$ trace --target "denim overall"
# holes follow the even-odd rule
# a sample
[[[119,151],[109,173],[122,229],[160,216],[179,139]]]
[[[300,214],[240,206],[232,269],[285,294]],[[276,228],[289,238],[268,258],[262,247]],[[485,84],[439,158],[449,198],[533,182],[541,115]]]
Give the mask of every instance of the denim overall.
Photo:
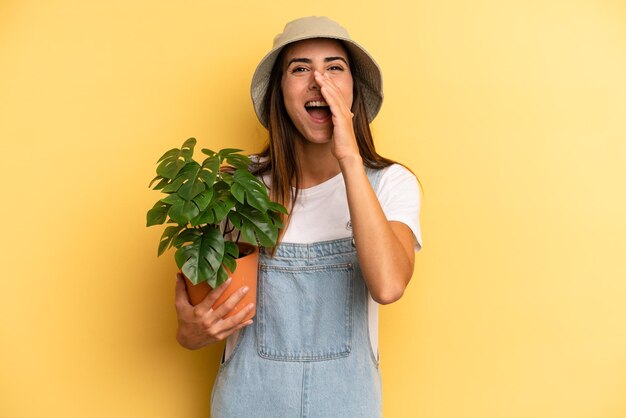
[[[380,417],[382,413],[381,379],[377,357],[371,350],[368,323],[368,291],[361,273],[352,237],[309,244],[280,243],[273,258],[267,251],[261,251],[259,262],[259,276],[255,324],[242,329],[233,351],[220,367],[213,389],[211,401],[211,418],[273,417],[280,418]],[[375,191],[382,172],[367,169],[367,174]]]

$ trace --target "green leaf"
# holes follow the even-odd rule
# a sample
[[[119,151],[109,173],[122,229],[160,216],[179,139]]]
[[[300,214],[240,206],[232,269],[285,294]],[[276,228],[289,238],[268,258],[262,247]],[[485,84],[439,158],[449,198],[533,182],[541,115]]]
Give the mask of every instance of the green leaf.
[[[182,203],[184,203],[184,199],[181,198],[181,197],[174,193],[173,193],[160,200],[162,202],[167,203],[171,205]]]
[[[233,182],[233,175],[229,173],[225,172],[222,172],[221,175],[221,179],[223,184],[230,186]]]
[[[198,195],[194,198],[193,203],[197,206],[199,210],[199,214],[197,216],[190,220],[191,226],[196,226],[204,224],[215,224],[215,215],[214,210],[208,209],[213,193],[213,189],[208,189]]]
[[[279,212],[269,211],[268,210],[267,214],[271,219],[273,223],[274,226],[278,229],[282,228],[283,226],[283,220],[281,215]]]
[[[198,217],[199,218],[193,220],[193,224],[197,225],[204,224],[219,224],[227,215],[231,209],[235,206],[236,202],[234,198],[230,194],[227,188],[216,186],[214,194],[211,201],[207,207]]]
[[[282,205],[276,202],[272,201],[270,201],[269,204],[269,210],[275,212],[279,212],[284,214],[288,214],[288,210]]]
[[[157,162],[158,163],[159,163],[167,159],[169,159],[176,156],[180,154],[180,149],[176,148],[172,149],[163,154]]]
[[[183,177],[177,177],[162,189],[162,192],[167,193],[173,193],[177,192],[180,187],[181,187],[185,180],[185,178]]]
[[[241,185],[237,183],[234,183],[231,188],[231,192],[233,196],[239,203],[244,204],[245,202],[245,188]]]
[[[201,232],[195,229],[193,233],[185,234],[188,230],[180,234],[176,241],[185,240],[186,244],[181,246],[177,251],[175,255],[176,262],[178,266],[194,285],[206,280],[211,287],[215,287],[219,271],[222,267],[222,261],[224,257],[225,244],[222,236],[219,230],[214,228],[206,228]]]
[[[216,224],[215,219],[215,215],[214,211],[210,208],[207,208],[196,217],[190,220],[190,222],[192,226],[196,226],[206,224]]]
[[[215,182],[220,170],[220,161],[219,156],[215,155],[204,160],[202,164],[202,170],[199,175],[202,180],[210,189]]]
[[[172,245],[178,248],[184,245],[182,244],[193,242],[199,238],[203,233],[198,229],[193,228],[191,229],[186,229],[179,234],[173,241]]]
[[[230,155],[226,157],[227,163],[234,167],[238,169],[245,170],[247,171],[252,163],[252,162],[248,156],[237,154],[233,154],[235,155]]]
[[[175,204],[169,209],[168,214],[172,220],[179,224],[186,224],[193,218],[197,216],[200,212],[197,206],[191,201],[184,201],[184,200]]]
[[[170,209],[170,205],[166,203],[159,201],[147,213],[147,227],[154,225],[162,224],[166,221],[168,210]]]
[[[245,240],[252,243],[258,242],[261,246],[270,247],[275,246],[278,236],[278,232],[279,226],[271,217],[257,210],[241,205],[236,205],[235,211],[231,211],[228,216],[229,221],[234,225],[236,229],[240,230]]]
[[[246,191],[246,200],[248,204],[261,211],[265,213],[269,209],[269,205],[270,201],[266,190],[251,189]]]
[[[230,195],[224,195],[219,198],[211,202],[210,207],[213,212],[214,212],[215,216],[215,222],[221,222],[227,215],[234,206],[235,206],[236,202]]]
[[[199,179],[199,174],[203,167],[194,161],[187,164],[179,173],[176,179],[183,178],[184,182],[178,190],[177,194],[186,200],[191,200],[200,193],[206,189],[205,184]]]
[[[158,249],[158,256],[162,255],[164,251],[172,246],[173,241],[182,229],[186,227],[183,225],[178,225],[176,226],[170,226],[166,228],[161,237]]]
[[[265,185],[248,171],[239,170],[235,172],[233,178],[234,182],[231,188],[231,192],[240,203],[246,203],[264,213],[268,210],[270,200]]]
[[[163,178],[163,177],[157,175],[156,177],[151,180],[148,187],[151,188],[154,182]]]
[[[225,149],[221,149],[218,153],[219,156],[223,159],[227,158],[233,154],[236,154],[244,151],[240,149],[230,148],[223,148]]]
[[[210,157],[212,157],[218,154],[210,149],[204,148],[200,150],[202,151],[201,152],[209,156]]]
[[[224,254],[223,265],[232,273],[234,273],[236,269],[236,260],[239,256],[239,252],[238,247],[236,243],[229,241],[225,241],[225,250]]]
[[[157,176],[150,182],[149,187],[150,188],[152,188],[152,186],[157,180],[161,180],[160,181],[154,188],[154,190],[159,190],[166,186],[165,185],[171,180],[161,177],[162,176]]]
[[[198,194],[195,198],[194,196],[193,202],[197,205],[199,210],[203,211],[207,208],[211,201],[213,194],[213,189],[208,189]]]
[[[186,161],[190,161],[192,157],[194,149],[195,146],[197,142],[195,138],[191,137],[184,142],[182,147],[181,148],[181,154]]]
[[[180,170],[184,167],[186,162],[191,161],[193,153],[193,150],[196,144],[195,138],[189,138],[179,150],[175,148],[165,153],[159,160],[159,164],[156,171],[159,176],[170,179],[174,179]]]

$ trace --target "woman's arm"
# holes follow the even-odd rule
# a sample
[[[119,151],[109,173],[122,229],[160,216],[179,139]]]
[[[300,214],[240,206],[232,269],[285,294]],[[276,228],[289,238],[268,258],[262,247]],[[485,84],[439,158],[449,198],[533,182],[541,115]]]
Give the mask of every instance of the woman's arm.
[[[388,221],[384,213],[366,174],[355,137],[352,121],[353,115],[341,92],[328,75],[315,72],[315,78],[321,88],[321,92],[331,109],[333,125],[332,151],[340,166],[345,182],[353,232],[359,260],[366,284],[374,300],[382,304],[392,303],[401,297],[412,276],[414,264],[414,236],[409,227],[400,222]]]
[[[401,297],[413,274],[414,260],[414,235],[410,228],[403,223],[387,220],[363,167],[360,157],[340,162],[341,167],[345,182],[353,232],[359,260],[366,284],[374,300],[381,304],[387,304],[395,302]]]

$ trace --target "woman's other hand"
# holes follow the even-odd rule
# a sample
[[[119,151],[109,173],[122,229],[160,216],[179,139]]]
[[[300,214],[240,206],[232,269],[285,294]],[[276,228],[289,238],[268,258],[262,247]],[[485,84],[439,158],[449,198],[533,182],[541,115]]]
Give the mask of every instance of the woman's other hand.
[[[242,322],[248,313],[252,310],[254,305],[250,304],[238,313],[226,319],[222,319],[231,311],[247,292],[247,288],[241,288],[227,299],[224,303],[215,310],[211,309],[215,302],[232,282],[230,278],[220,286],[213,290],[196,306],[191,305],[188,298],[185,282],[182,277],[181,273],[177,273],[175,303],[178,320],[177,340],[181,346],[193,350],[221,341],[236,331],[253,323],[252,319]]]

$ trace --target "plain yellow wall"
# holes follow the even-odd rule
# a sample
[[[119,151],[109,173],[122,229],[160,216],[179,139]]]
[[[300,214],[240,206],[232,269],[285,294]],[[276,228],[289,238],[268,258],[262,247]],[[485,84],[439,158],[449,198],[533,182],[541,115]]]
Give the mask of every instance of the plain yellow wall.
[[[341,22],[377,59],[384,72],[386,100],[373,127],[380,151],[411,166],[425,188],[422,217],[424,249],[416,258],[416,273],[402,301],[381,308],[380,338],[385,417],[454,418],[616,418],[626,416],[626,5],[622,1],[566,0],[529,1],[473,0],[269,2],[5,0],[0,2],[0,126],[2,193],[2,248],[3,288],[0,294],[0,417],[5,418],[72,417],[207,417],[209,396],[222,346],[189,353],[176,345],[173,294],[175,266],[172,253],[156,258],[159,228],[145,228],[145,213],[159,196],[147,188],[160,153],[194,135],[204,147],[233,146],[257,152],[266,137],[249,104],[249,81],[256,64],[286,21],[303,15],[324,14]]]

